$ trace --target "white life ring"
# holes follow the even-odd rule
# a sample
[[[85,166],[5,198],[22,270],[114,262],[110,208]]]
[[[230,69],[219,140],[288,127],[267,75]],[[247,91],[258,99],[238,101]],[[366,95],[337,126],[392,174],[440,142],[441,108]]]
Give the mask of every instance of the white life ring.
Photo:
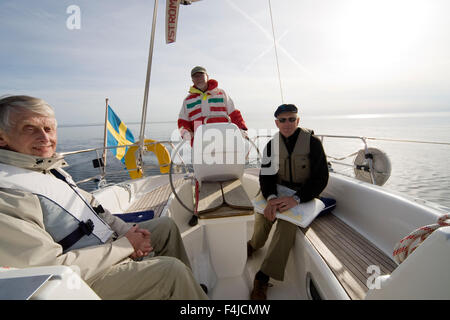
[[[355,158],[354,163],[354,173],[356,179],[370,183],[373,183],[371,175],[369,161],[372,160],[372,173],[375,184],[380,186],[384,185],[389,178],[391,173],[391,164],[389,159],[387,155],[382,151],[376,148],[367,148],[367,156],[365,149],[359,150]]]

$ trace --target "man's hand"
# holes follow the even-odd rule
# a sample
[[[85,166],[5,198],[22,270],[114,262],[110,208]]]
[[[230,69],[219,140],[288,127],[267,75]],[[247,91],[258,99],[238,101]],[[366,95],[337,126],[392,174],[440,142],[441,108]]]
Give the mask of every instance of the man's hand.
[[[140,228],[136,225],[129,229],[129,231],[125,235],[132,245],[135,251],[130,255],[130,258],[135,259],[141,258],[148,255],[153,249],[151,246],[150,236],[150,232],[148,230]]]
[[[267,205],[265,209],[264,210],[264,214],[265,218],[272,222],[275,220],[277,209],[278,211],[278,206],[276,200],[279,200],[276,198],[268,201],[267,200]]]
[[[192,140],[190,139],[192,139],[194,135],[193,131],[190,130],[185,128],[183,128],[180,130],[180,134],[183,140],[190,141]]]
[[[274,205],[276,205],[280,213],[288,210],[298,205],[297,201],[294,200],[293,197],[287,196],[283,197],[277,198],[276,199],[272,199]]]

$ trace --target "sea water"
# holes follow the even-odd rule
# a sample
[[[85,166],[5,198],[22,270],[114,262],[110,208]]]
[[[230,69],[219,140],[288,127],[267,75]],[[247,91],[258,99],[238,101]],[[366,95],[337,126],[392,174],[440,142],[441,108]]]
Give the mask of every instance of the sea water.
[[[391,176],[383,187],[409,196],[434,202],[447,210],[450,206],[450,111],[439,113],[387,114],[336,116],[300,117],[300,126],[313,129],[316,135],[336,135],[380,138],[415,141],[439,142],[448,144],[431,144],[415,142],[404,142],[377,140],[367,140],[368,146],[382,150],[389,157],[391,165]],[[60,126],[59,133],[58,152],[102,147],[104,131],[103,125],[79,126]],[[69,156],[67,160],[71,166],[68,170],[77,181],[100,174],[100,170],[92,167],[92,160],[101,157],[101,153],[92,152]],[[363,148],[364,144],[361,139],[347,138],[330,138],[324,137],[323,144],[327,155],[336,158],[343,158]],[[176,122],[150,122],[146,124],[145,137],[160,141],[179,139]],[[246,119],[251,138],[254,134],[269,135],[277,131],[273,118],[270,116],[259,119]],[[107,172],[116,172],[109,177],[107,182],[114,183],[128,179],[128,174],[123,170],[124,166],[108,152]],[[332,167],[352,177],[353,168],[332,163]],[[140,124],[131,123],[127,125],[138,139]],[[92,181],[81,185],[85,189],[91,191],[97,187],[96,182]],[[159,174],[159,169],[146,170],[146,175]],[[350,156],[341,162],[352,164],[355,156]],[[269,138],[264,139],[257,144],[263,147]]]

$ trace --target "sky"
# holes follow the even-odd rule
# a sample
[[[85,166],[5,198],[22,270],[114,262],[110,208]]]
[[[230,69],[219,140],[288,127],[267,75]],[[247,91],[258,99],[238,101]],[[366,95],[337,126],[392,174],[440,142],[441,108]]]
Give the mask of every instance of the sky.
[[[190,70],[197,65],[205,66],[209,73],[230,96],[245,118],[254,119],[272,117],[274,109],[283,102],[296,104],[304,116],[368,114],[413,112],[450,112],[450,0],[271,0],[271,5],[282,91],[280,87],[268,0],[204,0],[180,7],[177,40],[174,44],[165,44],[165,0],[159,0],[148,106],[147,121],[175,121],[191,83]],[[140,122],[144,93],[154,0],[148,0],[0,0],[0,94],[24,94],[40,97],[54,107],[59,124],[90,124],[104,122],[105,97],[124,122]],[[67,24],[73,17],[73,11],[67,10],[74,5],[79,8],[79,29],[70,29]]]

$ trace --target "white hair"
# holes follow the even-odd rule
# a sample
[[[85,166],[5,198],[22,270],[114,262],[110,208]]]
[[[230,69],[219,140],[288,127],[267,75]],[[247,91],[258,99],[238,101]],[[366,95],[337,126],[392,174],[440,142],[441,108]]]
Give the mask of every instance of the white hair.
[[[47,117],[55,118],[55,114],[53,109],[48,103],[41,99],[29,96],[21,95],[17,95],[15,96],[6,96],[0,97],[0,130],[6,132],[13,128],[16,124],[11,120],[11,114],[26,111],[34,112]]]

